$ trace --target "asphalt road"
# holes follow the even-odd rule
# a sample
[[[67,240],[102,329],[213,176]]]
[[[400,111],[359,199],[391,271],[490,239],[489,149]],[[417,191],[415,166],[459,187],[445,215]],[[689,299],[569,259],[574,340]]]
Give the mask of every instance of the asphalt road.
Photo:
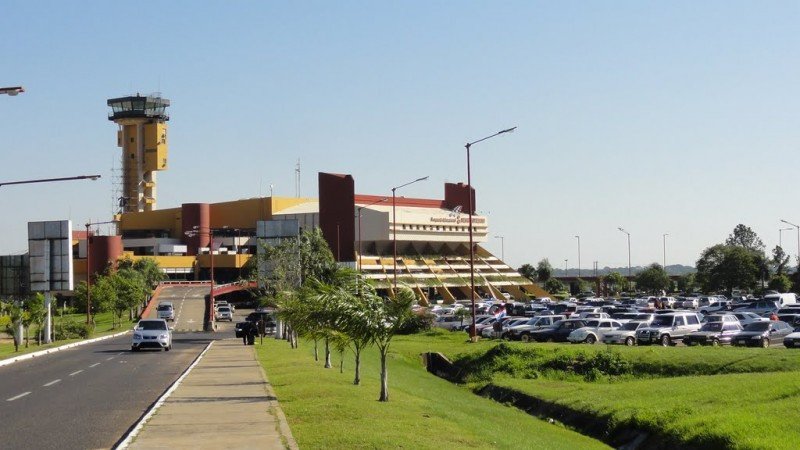
[[[200,333],[174,333],[173,351],[145,350],[135,353],[130,351],[130,334],[16,363],[0,368],[0,447],[7,449],[80,449],[111,448],[191,363],[211,339],[232,337],[229,326],[214,334]]]
[[[205,297],[209,292],[209,287],[205,286],[188,287],[186,286],[166,286],[161,292],[158,298],[158,302],[167,301],[172,302],[175,314],[175,321],[169,324],[177,331],[203,331],[205,308]],[[147,318],[157,318],[157,312],[155,307]]]

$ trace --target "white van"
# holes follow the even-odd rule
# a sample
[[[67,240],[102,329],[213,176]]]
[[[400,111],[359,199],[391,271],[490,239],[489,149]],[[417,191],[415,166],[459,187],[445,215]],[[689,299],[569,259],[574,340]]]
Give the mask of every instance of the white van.
[[[764,300],[774,301],[778,306],[780,308],[788,305],[792,305],[797,303],[797,295],[794,293],[784,293],[780,294],[768,294],[764,296]]]

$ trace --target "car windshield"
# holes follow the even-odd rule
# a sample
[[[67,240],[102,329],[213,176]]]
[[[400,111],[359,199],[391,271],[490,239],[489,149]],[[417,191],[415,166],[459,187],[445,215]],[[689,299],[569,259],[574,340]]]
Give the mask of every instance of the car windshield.
[[[769,322],[754,322],[752,323],[747,325],[744,329],[744,331],[766,331],[769,327]]]
[[[229,312],[230,310],[230,308],[226,306],[222,306],[224,307],[220,307],[219,310],[221,312]]]
[[[139,321],[139,328],[143,330],[166,330],[167,326],[165,322],[161,321]]]
[[[159,305],[157,308],[158,311],[167,311],[173,308],[169,305]]]
[[[651,316],[650,314],[639,314],[633,319],[636,320],[649,320]]]
[[[586,323],[587,328],[588,327],[598,327],[599,323],[599,321],[595,320],[591,320]]]
[[[671,326],[673,321],[673,318],[669,316],[656,316],[652,323],[651,324],[652,327],[658,327]]]
[[[624,324],[621,328],[622,330],[629,331],[634,331],[638,328],[641,323],[642,322],[629,322]]]
[[[721,331],[723,323],[720,321],[716,321],[718,322],[709,322],[705,324],[701,327],[701,331],[710,331],[712,332]]]

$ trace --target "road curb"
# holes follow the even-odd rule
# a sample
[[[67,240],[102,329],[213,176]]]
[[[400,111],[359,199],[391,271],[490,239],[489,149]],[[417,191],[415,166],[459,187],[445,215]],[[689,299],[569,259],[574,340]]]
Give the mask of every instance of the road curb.
[[[130,332],[128,329],[127,331],[99,337],[80,341],[30,353],[11,358],[0,360],[0,367],[12,364],[17,362],[34,358],[39,356],[43,356],[49,354],[100,341],[113,338],[124,335]]]
[[[195,359],[192,363],[181,375],[156,401],[145,413],[140,419],[112,449],[116,450],[126,449],[138,435],[146,423],[157,411],[178,387],[181,383],[201,360],[211,347],[215,341],[211,341],[206,347]]]

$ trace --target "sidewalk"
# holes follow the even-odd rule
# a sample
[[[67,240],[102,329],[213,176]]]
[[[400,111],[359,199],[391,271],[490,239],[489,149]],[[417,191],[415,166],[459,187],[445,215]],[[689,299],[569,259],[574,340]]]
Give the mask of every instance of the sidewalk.
[[[206,354],[146,424],[128,448],[135,449],[181,448],[206,449],[234,448],[239,449],[298,449],[279,405],[262,369],[255,358],[253,346],[244,346],[239,339],[215,341]]]

